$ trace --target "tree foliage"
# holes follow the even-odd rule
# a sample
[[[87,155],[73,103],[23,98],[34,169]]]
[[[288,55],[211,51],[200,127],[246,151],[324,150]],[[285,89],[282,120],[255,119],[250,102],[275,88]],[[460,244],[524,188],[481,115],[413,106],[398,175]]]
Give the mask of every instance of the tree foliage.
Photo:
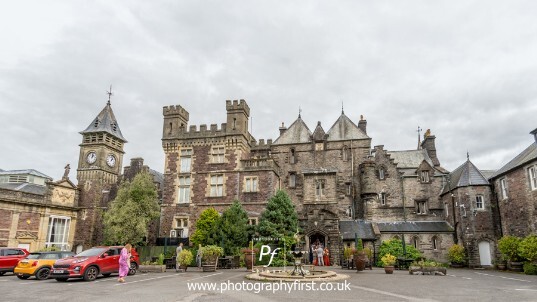
[[[280,237],[292,238],[298,229],[298,216],[294,205],[288,195],[280,189],[268,202],[266,209],[261,215],[257,231],[261,236],[282,238]]]
[[[460,264],[464,264],[466,258],[465,249],[462,245],[458,244],[454,244],[449,248],[448,253],[448,259],[451,263]]]
[[[153,220],[159,217],[160,213],[157,190],[153,182],[153,178],[148,172],[142,172],[135,176],[132,182],[126,181],[122,182],[118,191],[117,197],[112,201],[108,210],[104,215],[104,231],[105,241],[109,244],[124,244],[128,243],[135,244],[144,244],[143,239],[147,237],[149,223]]]
[[[537,235],[529,235],[520,241],[518,248],[519,255],[523,258],[529,261],[537,261]]]
[[[246,246],[248,242],[248,217],[247,213],[243,208],[241,204],[238,200],[235,200],[231,206],[223,212],[218,224],[217,231],[218,229],[218,237],[226,255],[239,255],[240,248]]]
[[[405,257],[403,249],[403,245],[401,240],[396,238],[392,238],[394,239],[383,241],[379,250],[379,259],[380,259],[387,254],[393,255],[399,258]],[[416,260],[417,258],[421,257],[421,253],[412,245],[406,245],[406,259],[412,259]],[[380,261],[378,264],[380,267],[382,264]]]
[[[203,211],[200,216],[196,222],[196,229],[191,238],[192,243],[197,246],[198,244],[207,245],[219,244],[218,228],[220,217],[218,213],[215,209],[211,207]]]
[[[513,236],[504,236],[498,240],[498,248],[499,250],[509,261],[516,262],[520,260],[519,252],[518,250],[521,239],[517,237]]]

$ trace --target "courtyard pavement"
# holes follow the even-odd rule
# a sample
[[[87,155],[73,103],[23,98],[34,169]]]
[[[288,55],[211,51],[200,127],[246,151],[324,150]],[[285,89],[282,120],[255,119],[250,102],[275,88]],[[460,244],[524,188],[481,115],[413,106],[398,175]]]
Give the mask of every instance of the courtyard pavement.
[[[458,269],[448,269],[448,276],[409,275],[407,271],[397,271],[392,275],[385,274],[382,268],[358,272],[331,267],[331,270],[349,275],[349,279],[328,284],[280,284],[250,281],[244,278],[248,273],[244,268],[218,271],[209,273],[190,268],[186,273],[176,273],[172,270],[165,273],[138,274],[126,278],[127,282],[121,284],[117,282],[117,276],[101,277],[92,283],[74,279],[64,282],[58,282],[52,279],[43,281],[33,279],[21,280],[9,273],[0,277],[0,301],[27,301],[31,300],[48,301],[112,301],[116,302],[157,301],[286,301],[300,302],[327,301],[502,301],[537,301],[537,276],[529,276],[517,273],[482,270]]]

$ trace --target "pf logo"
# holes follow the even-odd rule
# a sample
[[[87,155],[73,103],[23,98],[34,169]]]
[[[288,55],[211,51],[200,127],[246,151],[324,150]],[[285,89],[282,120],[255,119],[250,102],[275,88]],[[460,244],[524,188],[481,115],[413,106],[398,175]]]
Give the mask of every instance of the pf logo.
[[[274,257],[277,253],[280,248],[278,248],[274,249],[271,253],[271,247],[267,245],[262,245],[261,248],[260,252],[259,261],[261,261],[264,255],[271,255],[270,260],[267,265],[269,267]]]

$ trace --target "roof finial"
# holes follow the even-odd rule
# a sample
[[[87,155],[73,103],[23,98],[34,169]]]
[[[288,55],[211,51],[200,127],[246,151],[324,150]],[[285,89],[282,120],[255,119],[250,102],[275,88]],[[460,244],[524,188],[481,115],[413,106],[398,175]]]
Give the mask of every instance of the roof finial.
[[[417,130],[418,134],[418,145],[417,149],[420,150],[421,148],[421,138],[420,134],[423,129],[418,126]]]
[[[301,118],[301,110],[302,112],[300,105],[299,108],[299,113],[298,118]]]
[[[111,96],[113,95],[112,90],[112,85],[110,85],[110,89],[111,90],[107,91],[108,96],[109,96],[107,104],[109,107],[111,104],[110,99],[111,101]]]
[[[344,104],[342,99],[341,103],[342,103],[341,109],[342,107],[342,113],[340,114],[344,115],[344,105],[343,107]]]
[[[469,160],[469,151],[467,149],[467,160]]]

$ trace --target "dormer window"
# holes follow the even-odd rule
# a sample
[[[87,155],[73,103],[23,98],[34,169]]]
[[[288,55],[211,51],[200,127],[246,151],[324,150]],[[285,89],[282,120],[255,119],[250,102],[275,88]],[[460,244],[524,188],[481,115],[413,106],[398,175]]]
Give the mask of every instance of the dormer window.
[[[94,127],[98,127],[99,123],[99,122],[98,118],[97,118],[94,123]]]
[[[429,175],[429,171],[425,170],[420,172],[420,179],[422,183],[429,183],[430,181]]]

